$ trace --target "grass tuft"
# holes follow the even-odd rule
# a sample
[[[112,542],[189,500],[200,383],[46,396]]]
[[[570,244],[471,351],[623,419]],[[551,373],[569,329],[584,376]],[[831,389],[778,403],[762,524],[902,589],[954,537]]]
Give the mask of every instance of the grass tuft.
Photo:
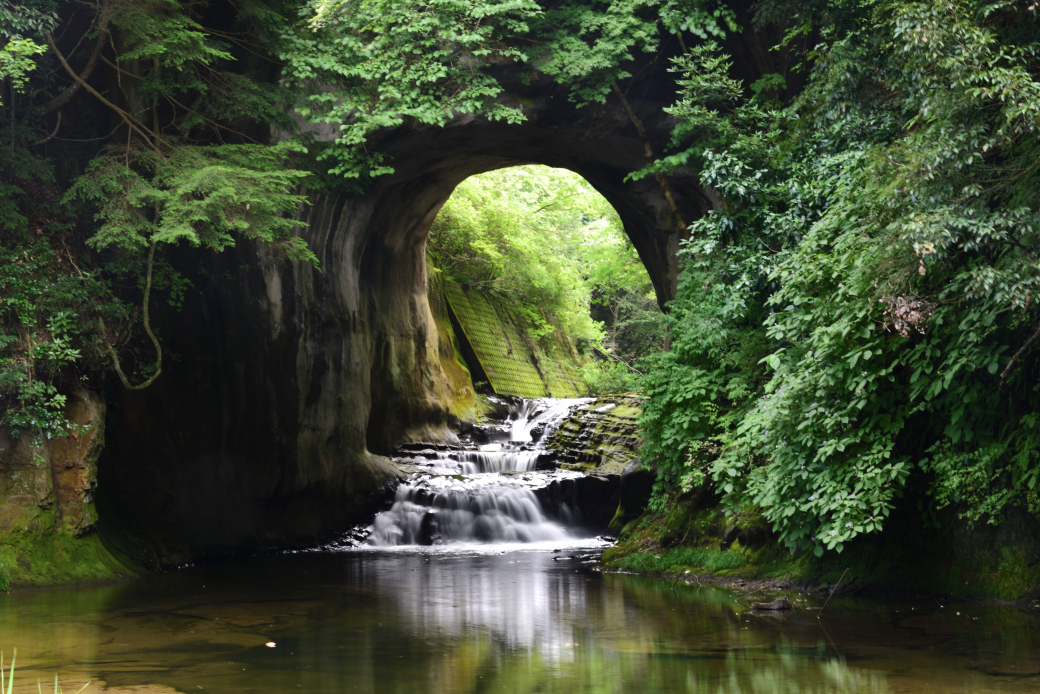
[[[5,688],[5,682],[3,656],[3,652],[0,650],[0,694],[12,694],[13,688],[13,682],[17,652],[15,648],[11,661],[9,671],[6,678],[6,691]],[[57,673],[55,673],[53,694],[63,694],[63,690],[60,686]],[[88,687],[92,682],[88,682],[74,693],[79,694]],[[42,685],[38,680],[38,690],[39,694],[43,694],[42,689]]]
[[[730,550],[723,550],[716,548],[692,547],[681,547],[663,551],[659,554],[641,553],[633,554],[623,558],[620,563],[621,569],[643,573],[659,572],[664,573],[687,569],[704,571],[712,573],[740,568],[748,563],[747,553],[738,547]]]

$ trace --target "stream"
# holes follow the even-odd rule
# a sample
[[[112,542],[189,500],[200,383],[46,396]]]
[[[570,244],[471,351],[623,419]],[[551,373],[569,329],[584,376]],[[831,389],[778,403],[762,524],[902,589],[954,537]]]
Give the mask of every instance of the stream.
[[[1040,690],[1040,610],[965,603],[940,606],[931,596],[883,601],[836,598],[818,620],[819,599],[796,595],[795,609],[781,614],[754,613],[736,603],[730,590],[601,572],[596,561],[607,541],[581,524],[581,509],[543,505],[539,491],[581,473],[544,469],[545,441],[567,412],[585,401],[533,401],[516,406],[505,424],[487,429],[461,452],[415,447],[399,461],[413,471],[383,512],[347,546],[202,564],[119,584],[0,593],[0,646],[6,664],[18,648],[14,692],[51,691],[56,672],[68,694],[89,680],[88,693],[161,694],[197,692],[406,693],[506,692],[625,693],[683,692],[769,694],[1032,692]]]
[[[855,693],[882,692],[1034,692],[1040,689],[1040,620],[1034,610],[972,605],[938,607],[932,598],[884,603],[835,598],[821,620],[801,606],[785,617],[753,614],[734,603],[730,591],[680,584],[673,595],[666,581],[594,572],[581,551],[459,551],[452,553],[354,551],[284,555],[193,567],[117,585],[0,594],[0,642],[7,662],[17,646],[16,691],[35,692],[38,678],[48,693],[56,671],[69,694],[89,678],[88,690],[145,694],[178,692],[433,692],[565,692]]]

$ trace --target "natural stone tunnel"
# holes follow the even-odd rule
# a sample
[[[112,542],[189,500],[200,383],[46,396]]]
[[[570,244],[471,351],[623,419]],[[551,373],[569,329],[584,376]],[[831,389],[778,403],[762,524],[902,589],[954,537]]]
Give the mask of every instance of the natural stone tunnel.
[[[452,415],[447,405],[460,386],[440,366],[438,336],[427,299],[425,240],[430,224],[457,184],[467,177],[496,168],[531,163],[571,169],[584,177],[615,207],[663,302],[675,294],[679,233],[659,186],[652,178],[631,182],[624,177],[646,165],[644,146],[619,102],[577,110],[565,90],[542,77],[524,83],[517,68],[502,68],[507,102],[520,106],[528,120],[514,125],[461,116],[442,128],[406,125],[384,134],[372,145],[390,156],[396,173],[376,179],[364,194],[337,192],[315,194],[301,213],[308,225],[304,235],[321,262],[321,270],[276,259],[268,249],[246,243],[199,266],[175,254],[172,262],[191,278],[196,288],[181,311],[160,316],[168,357],[162,377],[146,391],[133,392],[109,385],[106,450],[99,466],[99,509],[104,525],[132,531],[122,534],[132,554],[161,563],[235,550],[311,543],[368,512],[395,471],[383,456],[401,441],[451,438]],[[628,95],[657,152],[664,151],[671,124],[661,110],[674,99],[664,60],[643,65]],[[687,222],[704,213],[710,201],[691,174],[671,178]]]

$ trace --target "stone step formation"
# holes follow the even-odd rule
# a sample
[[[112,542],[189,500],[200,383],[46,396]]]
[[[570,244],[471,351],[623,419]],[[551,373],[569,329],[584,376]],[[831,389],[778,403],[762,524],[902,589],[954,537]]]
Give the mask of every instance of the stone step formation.
[[[607,524],[618,508],[624,443],[629,442],[620,423],[633,416],[631,398],[609,403],[588,399],[509,399],[507,419],[475,428],[462,438],[463,445],[458,448],[420,444],[403,446],[395,459],[408,478],[396,489],[390,508],[380,513],[362,535],[364,544],[376,547],[419,545],[461,545],[479,543],[561,542],[592,537],[607,531]],[[575,427],[588,429],[591,420],[601,423],[607,412],[621,408],[607,426],[614,448],[604,469],[574,470],[572,463],[556,464],[561,452],[568,461],[584,455],[578,450],[557,445],[557,436],[567,427],[566,441],[577,441],[569,432]],[[594,430],[582,440],[598,437]]]

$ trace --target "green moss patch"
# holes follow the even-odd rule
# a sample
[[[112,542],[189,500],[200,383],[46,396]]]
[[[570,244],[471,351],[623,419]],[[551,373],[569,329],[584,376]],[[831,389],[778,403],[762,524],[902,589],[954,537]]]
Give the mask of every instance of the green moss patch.
[[[502,298],[465,288],[445,278],[442,282],[443,292],[495,393],[531,398],[546,397],[576,397],[585,393],[585,386],[580,373],[582,359],[565,335],[558,331],[536,340],[530,336],[529,322],[518,309]]]
[[[23,515],[21,520],[25,523],[22,527],[0,535],[0,590],[31,586],[48,586],[68,584],[102,582],[122,579],[134,575],[136,569],[113,555],[105,546],[96,531],[77,536],[56,529],[54,512],[48,509],[39,509],[32,513]]]
[[[750,553],[737,546],[726,550],[715,547],[684,547],[667,550],[660,554],[644,553],[635,553],[623,558],[617,563],[621,569],[643,573],[681,573],[687,570],[694,571],[702,571],[714,574],[747,566],[750,560]]]

